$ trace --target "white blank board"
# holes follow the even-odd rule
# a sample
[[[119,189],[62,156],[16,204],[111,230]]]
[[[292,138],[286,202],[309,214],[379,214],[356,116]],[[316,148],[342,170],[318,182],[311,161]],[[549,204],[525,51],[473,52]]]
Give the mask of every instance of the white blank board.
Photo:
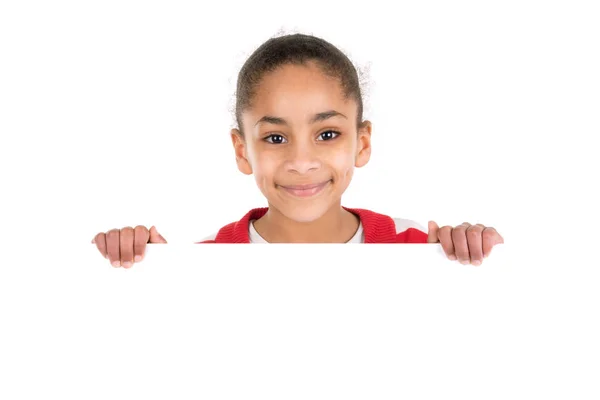
[[[23,268],[4,268],[0,282],[1,317],[0,370],[0,399],[58,398],[63,399],[244,399],[249,398],[272,399],[398,399],[453,398],[470,399],[599,398],[599,271],[594,266],[567,269],[562,265],[520,263],[500,244],[479,268],[447,260],[438,244],[374,245],[149,245],[145,260],[128,270],[111,267],[92,245],[73,255],[74,259]]]

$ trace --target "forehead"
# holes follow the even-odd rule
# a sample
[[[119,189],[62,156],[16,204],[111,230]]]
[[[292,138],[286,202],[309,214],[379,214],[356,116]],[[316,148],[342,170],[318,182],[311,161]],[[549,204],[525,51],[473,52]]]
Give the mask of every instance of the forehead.
[[[252,100],[251,112],[259,114],[267,112],[274,115],[312,114],[326,110],[334,109],[348,115],[356,105],[351,99],[345,99],[339,79],[324,74],[320,68],[313,63],[302,65],[285,65],[265,75],[257,87]]]

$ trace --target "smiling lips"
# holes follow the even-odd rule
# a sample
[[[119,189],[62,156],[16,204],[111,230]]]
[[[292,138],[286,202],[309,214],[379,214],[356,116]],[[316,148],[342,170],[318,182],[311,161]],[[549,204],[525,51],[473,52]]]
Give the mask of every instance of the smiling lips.
[[[319,183],[313,184],[297,185],[293,185],[287,186],[279,185],[283,190],[292,195],[298,197],[310,197],[317,194],[324,189],[326,185],[331,181],[327,179],[327,181]]]

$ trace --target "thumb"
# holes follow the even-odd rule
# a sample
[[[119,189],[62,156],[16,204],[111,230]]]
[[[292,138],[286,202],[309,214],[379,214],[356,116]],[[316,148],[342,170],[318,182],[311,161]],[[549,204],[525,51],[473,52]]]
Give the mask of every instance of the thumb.
[[[147,243],[167,243],[163,236],[159,234],[155,226],[152,226],[149,231],[150,235],[149,242]]]
[[[428,221],[428,237],[427,242],[430,243],[438,243],[439,241],[438,235],[439,227],[436,222],[432,221]]]
[[[496,244],[504,244],[504,240],[502,236],[498,235],[498,237],[496,241]]]

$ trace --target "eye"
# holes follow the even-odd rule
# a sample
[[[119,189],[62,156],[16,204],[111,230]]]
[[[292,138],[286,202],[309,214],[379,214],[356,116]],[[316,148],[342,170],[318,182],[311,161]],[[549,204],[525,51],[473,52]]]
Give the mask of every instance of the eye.
[[[285,138],[283,136],[275,134],[271,134],[263,139],[269,143],[276,144],[280,144],[284,142],[285,140]]]
[[[322,132],[319,136],[323,141],[331,140],[340,135],[340,133],[336,131],[329,130],[329,131]]]

